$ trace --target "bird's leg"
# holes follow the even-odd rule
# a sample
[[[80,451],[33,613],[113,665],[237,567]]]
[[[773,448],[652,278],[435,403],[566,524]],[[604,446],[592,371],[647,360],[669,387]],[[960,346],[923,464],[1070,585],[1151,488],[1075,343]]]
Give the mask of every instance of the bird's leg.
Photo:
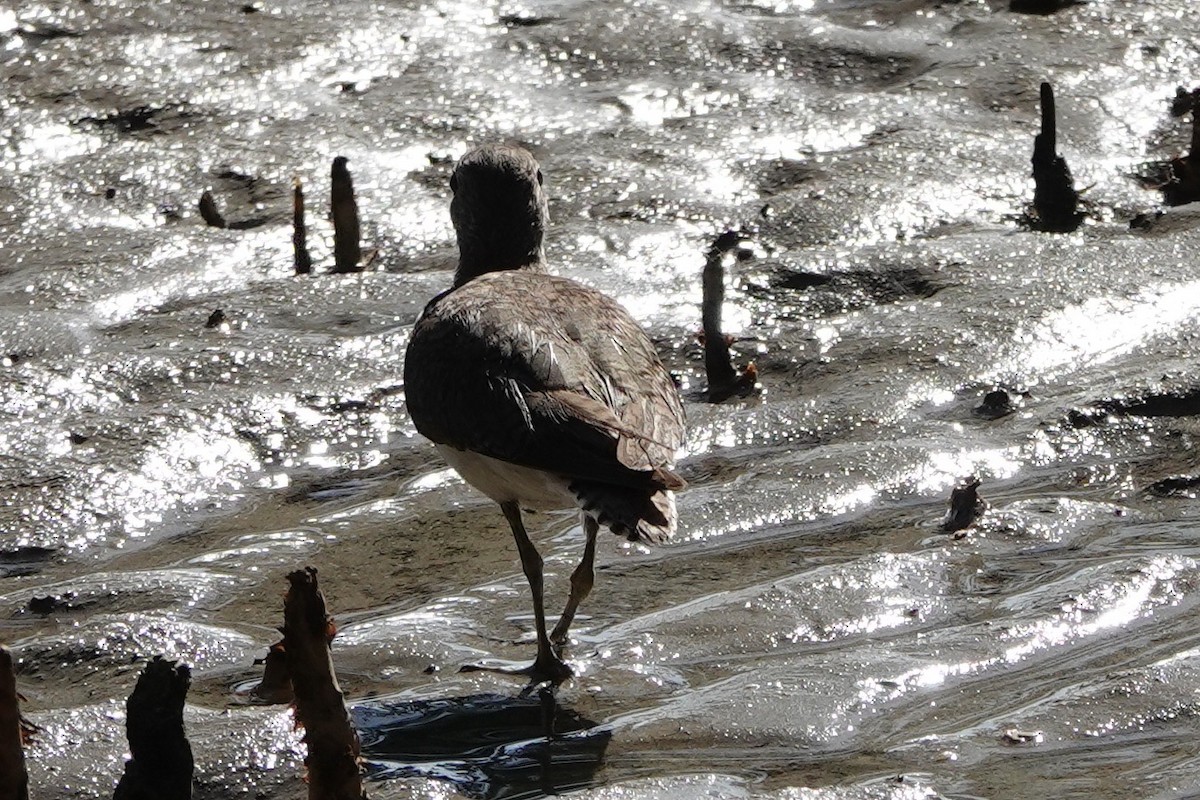
[[[594,581],[594,563],[596,542],[599,525],[591,516],[584,514],[582,518],[586,541],[583,557],[571,576],[570,581],[571,588],[568,602],[550,637],[554,644],[560,646],[566,643],[568,630],[579,605],[590,594]]]
[[[538,650],[536,660],[528,672],[532,677],[548,679],[556,685],[572,675],[571,671],[554,650],[546,628],[543,597],[543,560],[525,531],[519,506],[516,502],[501,503],[501,508],[511,527],[521,560],[523,569],[531,590],[533,600]]]

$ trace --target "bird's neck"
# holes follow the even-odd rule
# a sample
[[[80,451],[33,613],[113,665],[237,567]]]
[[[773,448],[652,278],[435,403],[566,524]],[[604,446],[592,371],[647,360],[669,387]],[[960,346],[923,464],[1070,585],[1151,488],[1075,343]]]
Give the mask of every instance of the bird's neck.
[[[457,287],[480,275],[491,272],[510,270],[521,270],[533,272],[546,272],[543,246],[540,241],[527,243],[525,247],[509,247],[501,249],[484,245],[478,242],[466,241],[460,235],[459,240],[460,259],[455,273],[454,286]]]

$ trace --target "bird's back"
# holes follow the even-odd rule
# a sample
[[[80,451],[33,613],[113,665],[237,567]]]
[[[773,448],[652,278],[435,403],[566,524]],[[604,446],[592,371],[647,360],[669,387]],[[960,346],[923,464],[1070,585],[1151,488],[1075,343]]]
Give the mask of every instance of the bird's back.
[[[672,492],[685,484],[670,468],[684,435],[683,409],[676,389],[644,331],[620,305],[601,293],[569,279],[519,269],[483,274],[432,300],[415,326],[404,365],[407,406],[417,430],[438,444],[562,477],[579,505],[616,532],[638,540],[659,541],[669,538],[676,524]]]

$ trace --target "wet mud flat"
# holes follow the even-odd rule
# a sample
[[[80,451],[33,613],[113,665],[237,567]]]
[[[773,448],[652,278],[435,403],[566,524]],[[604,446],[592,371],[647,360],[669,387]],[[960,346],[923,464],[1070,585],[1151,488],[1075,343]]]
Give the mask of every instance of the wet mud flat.
[[[13,652],[26,715],[40,729],[27,749],[33,797],[110,797],[125,760],[124,703],[146,662],[159,654],[192,667],[186,721],[200,798],[297,796],[303,751],[288,708],[244,702],[279,623],[285,574],[314,564],[340,630],[332,651],[361,738],[371,797],[533,797],[576,789],[581,797],[1183,797],[1200,791],[1196,539],[1200,212],[1154,187],[1193,143],[1188,115],[1171,116],[1173,98],[1199,81],[1195,10],[1184,0],[1076,3],[1047,14],[1015,13],[1003,2],[814,2],[792,3],[395,3],[22,3],[0,13],[0,61],[6,89],[0,152],[0,641]],[[568,657],[578,674],[550,703],[503,676],[456,672],[467,661],[533,657],[527,588],[503,517],[447,470],[406,419],[401,372],[409,328],[427,299],[448,286],[455,258],[446,184],[453,159],[474,142],[520,140],[541,160],[551,199],[550,264],[619,298],[647,326],[684,392],[689,420],[679,541],[650,550],[602,538],[596,589],[578,617]],[[730,227],[749,234],[729,261],[723,320],[739,364],[754,360],[762,395],[706,402],[699,302],[706,249]],[[1074,233],[1033,231],[1026,223],[1042,81],[1055,87],[1058,152],[1068,160],[1086,215]],[[325,194],[333,157],[348,156],[372,262],[362,273],[337,275]],[[549,605],[561,603],[583,539],[571,512],[529,519],[547,563]],[[950,489],[973,474],[989,507],[969,528],[942,530]],[[292,178],[307,189],[312,275],[293,274]],[[206,190],[232,225],[207,227],[195,205]]]

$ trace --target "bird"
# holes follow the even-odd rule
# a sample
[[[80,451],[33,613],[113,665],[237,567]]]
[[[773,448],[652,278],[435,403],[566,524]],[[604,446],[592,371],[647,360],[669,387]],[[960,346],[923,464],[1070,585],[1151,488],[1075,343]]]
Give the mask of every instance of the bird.
[[[578,607],[592,590],[597,534],[602,526],[632,541],[660,544],[672,538],[677,528],[675,493],[687,485],[673,467],[686,433],[683,407],[677,387],[644,330],[623,306],[598,290],[548,272],[543,243],[549,219],[543,174],[533,154],[517,145],[494,143],[474,147],[457,161],[450,180],[450,212],[460,253],[452,287],[432,298],[414,324],[406,351],[403,380],[408,413],[416,430],[434,443],[444,460],[469,484],[497,503],[510,526],[532,597],[537,643],[536,661],[526,668],[496,669],[559,685],[573,674],[560,654]],[[568,602],[554,629],[548,633],[544,605],[543,559],[525,529],[522,511],[578,508],[586,543],[581,560],[571,575]]]

